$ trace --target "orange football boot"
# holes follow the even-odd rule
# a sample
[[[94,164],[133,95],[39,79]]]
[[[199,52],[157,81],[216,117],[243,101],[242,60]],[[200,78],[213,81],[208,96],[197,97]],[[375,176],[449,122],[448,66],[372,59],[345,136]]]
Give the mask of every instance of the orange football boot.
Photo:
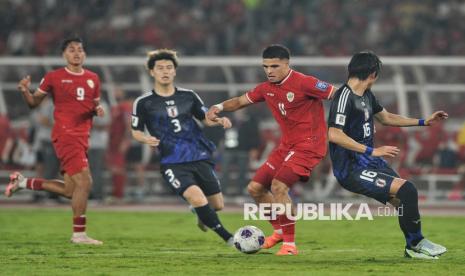
[[[283,244],[281,248],[276,254],[277,256],[290,255],[298,255],[297,247],[294,245]]]
[[[282,242],[283,238],[282,239],[282,234],[279,234],[275,232],[272,232],[274,233],[270,236],[266,237],[263,245],[262,246],[263,249],[267,249],[271,248],[277,244],[277,243]]]

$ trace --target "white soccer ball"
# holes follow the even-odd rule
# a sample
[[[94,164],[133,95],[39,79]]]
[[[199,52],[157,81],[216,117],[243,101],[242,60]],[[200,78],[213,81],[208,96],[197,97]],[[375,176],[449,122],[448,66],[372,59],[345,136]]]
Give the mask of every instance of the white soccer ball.
[[[254,226],[244,226],[237,230],[234,235],[233,239],[235,247],[240,251],[247,254],[250,254],[258,252],[263,244],[264,244],[265,238],[263,231],[258,228]]]

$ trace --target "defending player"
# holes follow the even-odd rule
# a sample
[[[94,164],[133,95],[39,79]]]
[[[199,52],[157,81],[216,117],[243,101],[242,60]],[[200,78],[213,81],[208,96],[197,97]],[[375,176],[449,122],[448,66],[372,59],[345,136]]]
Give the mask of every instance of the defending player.
[[[374,148],[373,138],[374,130],[373,117],[383,125],[404,127],[411,126],[428,126],[436,122],[447,118],[448,114],[442,111],[434,112],[427,120],[408,118],[388,112],[378,102],[371,90],[380,72],[381,62],[377,56],[370,52],[362,52],[354,55],[348,66],[348,81],[335,94],[331,106],[328,123],[329,128],[330,153],[333,166],[333,171],[340,184],[347,190],[373,198],[385,204],[389,202],[396,206],[403,205],[403,214],[398,217],[401,230],[404,234],[406,242],[405,257],[433,259],[446,252],[446,248],[424,238],[421,231],[421,224],[418,206],[418,195],[416,187],[410,181],[399,178],[398,174],[390,167],[382,157],[394,157],[400,152],[396,146],[383,146]]]
[[[64,175],[64,181],[58,180],[48,180],[36,178],[26,178],[18,172],[11,174],[10,181],[5,192],[6,197],[10,197],[15,192],[24,188],[35,190],[45,190],[71,199],[73,214],[73,234],[71,239],[72,243],[101,245],[101,241],[92,239],[86,235],[86,212],[87,202],[92,183],[92,179],[87,158],[88,143],[90,130],[92,126],[92,119],[94,115],[103,116],[105,112],[99,104],[100,94],[100,80],[96,74],[82,67],[86,56],[82,40],[76,37],[64,40],[62,44],[62,54],[67,63],[65,67],[47,73],[42,80],[39,87],[35,92],[30,89],[31,80],[29,75],[19,82],[18,87],[30,108],[37,107],[48,94],[52,97],[55,106],[54,115],[54,124],[52,132],[52,141]]]
[[[219,181],[214,173],[214,164],[210,156],[215,149],[214,143],[206,139],[195,119],[202,121],[207,126],[214,126],[221,125],[225,128],[231,127],[231,122],[226,118],[219,118],[213,122],[205,117],[206,108],[198,95],[192,90],[175,87],[174,80],[178,63],[176,52],[167,49],[163,49],[149,53],[147,67],[154,80],[154,89],[136,99],[133,105],[132,126],[132,137],[138,141],[158,148],[161,156],[161,172],[163,177],[170,186],[193,207],[200,221],[215,232],[226,242],[232,246],[232,235],[222,225],[215,211],[221,210],[224,205]],[[145,128],[150,135],[144,134]]]
[[[305,75],[290,68],[289,64],[290,54],[288,49],[281,45],[270,45],[262,52],[263,66],[268,81],[260,84],[242,96],[233,98],[211,107],[206,116],[213,121],[221,111],[234,111],[254,103],[265,101],[272,112],[281,129],[282,135],[280,144],[270,155],[265,164],[260,167],[251,181],[248,185],[248,191],[257,203],[276,203],[285,204],[287,209],[292,202],[288,194],[290,187],[300,180],[307,180],[312,170],[324,157],[327,149],[326,140],[326,126],[324,115],[322,99],[329,99],[335,87],[314,77]],[[276,220],[269,220],[274,229],[273,234],[266,238],[263,248],[270,248],[283,240],[283,245],[276,255],[297,255],[298,253],[295,243],[295,222],[285,215],[279,215]]]

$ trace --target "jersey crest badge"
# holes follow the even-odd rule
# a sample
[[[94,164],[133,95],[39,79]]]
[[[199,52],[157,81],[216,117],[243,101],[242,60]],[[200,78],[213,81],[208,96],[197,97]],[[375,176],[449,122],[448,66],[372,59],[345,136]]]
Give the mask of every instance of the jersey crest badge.
[[[174,118],[178,116],[178,111],[177,106],[168,106],[166,107],[168,115],[168,116]]]
[[[289,102],[293,102],[294,98],[294,93],[292,92],[288,92],[286,95],[287,99]]]
[[[88,86],[93,89],[95,85],[94,84],[93,80],[89,79],[87,81]]]
[[[365,121],[368,121],[369,117],[369,113],[367,108],[364,108]]]

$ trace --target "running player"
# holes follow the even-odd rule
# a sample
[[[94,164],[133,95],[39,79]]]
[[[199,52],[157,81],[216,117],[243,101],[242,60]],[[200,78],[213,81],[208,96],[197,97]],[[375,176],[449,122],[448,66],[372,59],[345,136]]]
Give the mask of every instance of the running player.
[[[434,112],[428,119],[414,119],[391,113],[380,105],[371,90],[372,85],[376,82],[381,68],[381,62],[377,56],[370,52],[360,52],[353,56],[348,66],[348,81],[335,94],[332,102],[328,120],[329,128],[330,153],[335,177],[344,188],[355,193],[362,194],[375,199],[385,204],[389,202],[396,206],[403,206],[403,214],[398,216],[400,227],[406,239],[405,256],[413,258],[434,259],[446,252],[446,248],[425,239],[422,234],[420,216],[418,206],[418,195],[416,187],[409,181],[401,178],[387,163],[382,157],[394,157],[400,152],[396,146],[383,146],[374,148],[374,126],[373,122],[374,118],[383,125],[403,127],[414,126],[428,126],[436,122],[447,118],[448,114],[442,111]]]
[[[214,164],[212,160],[212,154],[215,149],[214,144],[205,138],[196,120],[202,121],[206,126],[214,126],[221,125],[225,128],[231,128],[231,122],[226,118],[218,118],[214,121],[206,118],[205,113],[207,109],[200,98],[194,91],[177,87],[174,84],[178,62],[176,52],[168,49],[163,49],[149,53],[147,67],[154,80],[154,89],[138,98],[133,102],[132,127],[132,137],[138,141],[158,148],[161,156],[161,173],[167,184],[173,188],[177,194],[189,202],[201,222],[200,227],[206,226],[214,231],[228,244],[232,246],[232,235],[222,225],[215,211],[221,210],[224,206],[223,198],[219,181],[214,171]],[[144,129],[148,131],[148,135],[144,133]]]
[[[11,174],[9,183],[4,194],[9,197],[18,190],[25,188],[33,190],[44,190],[55,193],[70,199],[73,211],[73,234],[71,239],[72,243],[101,245],[102,242],[91,238],[86,235],[86,215],[87,202],[92,183],[92,179],[87,158],[90,130],[92,126],[92,119],[94,115],[103,116],[105,112],[99,103],[100,97],[100,81],[98,75],[82,67],[86,56],[84,45],[79,37],[63,40],[62,47],[62,54],[67,63],[65,67],[47,73],[42,80],[38,89],[34,91],[30,89],[31,80],[29,75],[19,82],[18,87],[30,108],[37,107],[48,94],[52,97],[54,105],[54,124],[52,132],[52,141],[64,175],[64,181],[58,180],[48,180],[36,178],[26,178],[18,172]]]
[[[234,111],[252,104],[265,101],[280,126],[282,134],[280,143],[269,156],[265,164],[260,167],[251,181],[248,185],[248,191],[257,203],[275,203],[284,204],[286,209],[291,208],[292,201],[288,194],[290,187],[301,180],[306,181],[314,167],[320,162],[327,152],[326,129],[322,99],[329,99],[334,89],[333,86],[312,76],[305,75],[290,68],[289,64],[290,56],[289,50],[281,45],[269,45],[262,53],[264,71],[268,79],[240,97],[233,98],[211,107],[207,115],[210,120],[217,120],[217,114],[222,111]],[[270,221],[274,229],[273,234],[265,239],[264,248],[270,248],[283,240],[283,245],[276,255],[297,255],[298,253],[295,243],[295,221],[285,215],[280,215]]]

